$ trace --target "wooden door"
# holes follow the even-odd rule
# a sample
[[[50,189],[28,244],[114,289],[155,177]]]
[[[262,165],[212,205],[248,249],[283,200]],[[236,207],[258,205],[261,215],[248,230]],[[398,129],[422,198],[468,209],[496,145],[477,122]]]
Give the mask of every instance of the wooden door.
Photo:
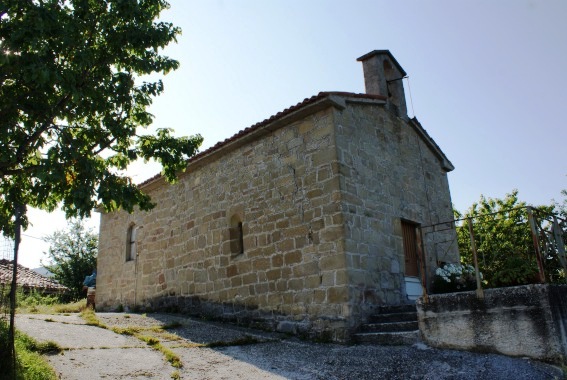
[[[417,236],[416,231],[417,225],[411,222],[401,221],[402,226],[403,244],[405,260],[405,275],[412,277],[418,277],[418,255]]]

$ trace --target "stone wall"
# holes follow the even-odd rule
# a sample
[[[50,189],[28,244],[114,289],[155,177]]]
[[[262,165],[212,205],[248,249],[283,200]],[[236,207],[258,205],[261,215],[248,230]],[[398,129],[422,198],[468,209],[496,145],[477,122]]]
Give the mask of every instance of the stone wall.
[[[446,171],[442,167],[439,159],[418,134],[413,125],[406,119],[397,117],[379,104],[363,103],[353,103],[343,111],[337,110],[337,143],[341,177],[341,184],[346,235],[346,254],[350,285],[349,292],[354,315],[358,316],[355,325],[365,320],[366,316],[372,313],[377,305],[393,305],[408,302],[405,292],[404,279],[404,256],[401,223],[403,219],[422,225],[427,225],[452,219],[452,208]],[[458,261],[458,252],[455,245],[450,249],[439,252],[445,262]],[[428,256],[427,266],[430,272],[434,270],[438,256],[430,244],[426,249]],[[454,235],[454,230],[446,233]]]
[[[427,303],[420,299],[417,304],[420,331],[425,342],[433,347],[452,348],[485,352],[492,352],[515,356],[566,363],[567,353],[567,285],[527,285],[523,286],[485,290],[485,300],[477,299],[475,292],[467,292],[448,294],[430,295]]]
[[[120,306],[168,307],[218,318],[252,320],[286,331],[308,330],[323,334],[331,331],[334,339],[343,340],[342,328],[349,316],[346,266],[344,254],[343,222],[340,205],[339,174],[334,137],[334,124],[332,108],[327,108],[262,136],[247,141],[230,152],[192,164],[176,185],[159,183],[146,185],[145,189],[158,206],[150,212],[137,212],[131,215],[121,212],[101,215],[101,223],[97,286],[97,308],[108,309]],[[137,226],[137,260],[125,261],[127,228],[132,225]],[[233,234],[239,221],[242,227],[244,252],[237,250]]]
[[[142,187],[157,205],[151,212],[115,213],[101,215],[97,287],[97,308],[108,309],[122,306],[149,308],[168,308],[218,318],[251,322],[282,331],[322,336],[343,341],[379,305],[405,303],[401,218],[424,224],[451,219],[451,204],[446,173],[438,158],[409,121],[394,115],[386,109],[382,98],[339,95],[289,116],[231,140],[219,149],[194,160],[175,185],[165,184],[161,178],[148,182]],[[128,228],[136,228],[137,254],[133,260],[126,260]],[[456,260],[456,250],[446,254]]]

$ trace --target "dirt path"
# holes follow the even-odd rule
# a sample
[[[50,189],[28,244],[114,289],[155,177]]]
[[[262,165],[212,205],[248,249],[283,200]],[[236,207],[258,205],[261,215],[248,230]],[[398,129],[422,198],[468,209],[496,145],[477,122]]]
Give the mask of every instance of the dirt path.
[[[108,327],[133,328],[141,334],[155,337],[182,360],[183,367],[178,369],[166,361],[162,353],[153,349],[136,337],[117,334],[108,329],[88,325],[77,315],[17,315],[16,328],[41,341],[50,340],[57,342],[65,350],[60,354],[47,357],[61,379],[170,379],[177,376],[182,379],[448,379],[512,379],[516,380],[561,379],[562,374],[559,368],[528,360],[448,350],[435,350],[422,345],[411,346],[349,346],[310,343],[279,335],[163,314],[144,315],[117,313],[97,313],[98,318]],[[165,332],[159,327],[171,327]]]

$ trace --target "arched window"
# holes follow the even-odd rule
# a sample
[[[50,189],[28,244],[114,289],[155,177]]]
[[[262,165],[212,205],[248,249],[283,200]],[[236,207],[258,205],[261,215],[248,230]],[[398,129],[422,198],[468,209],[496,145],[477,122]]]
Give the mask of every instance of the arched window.
[[[244,253],[243,225],[241,220],[238,215],[232,215],[230,222],[229,234],[230,242],[230,251],[233,256],[236,256]]]
[[[137,226],[133,224],[128,228],[127,234],[126,251],[126,261],[131,261],[135,259],[136,257],[137,251],[136,240],[137,230]]]

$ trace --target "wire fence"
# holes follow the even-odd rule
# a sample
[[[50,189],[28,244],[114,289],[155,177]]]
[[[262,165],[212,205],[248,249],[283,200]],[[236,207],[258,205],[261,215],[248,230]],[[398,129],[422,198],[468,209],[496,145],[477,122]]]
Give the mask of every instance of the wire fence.
[[[470,217],[422,227],[422,235],[426,247],[430,247],[427,253],[435,258],[437,269],[433,272],[431,281],[425,281],[429,293],[441,293],[450,291],[469,290],[476,289],[479,296],[483,296],[482,289],[538,283],[567,283],[567,261],[565,249],[567,242],[567,220],[547,210],[537,209],[530,206],[504,210],[488,214],[478,214]],[[448,252],[458,248],[461,263],[451,263],[444,260]]]
[[[0,260],[2,259],[11,261],[13,260],[14,248],[14,241],[10,239],[0,236]]]

